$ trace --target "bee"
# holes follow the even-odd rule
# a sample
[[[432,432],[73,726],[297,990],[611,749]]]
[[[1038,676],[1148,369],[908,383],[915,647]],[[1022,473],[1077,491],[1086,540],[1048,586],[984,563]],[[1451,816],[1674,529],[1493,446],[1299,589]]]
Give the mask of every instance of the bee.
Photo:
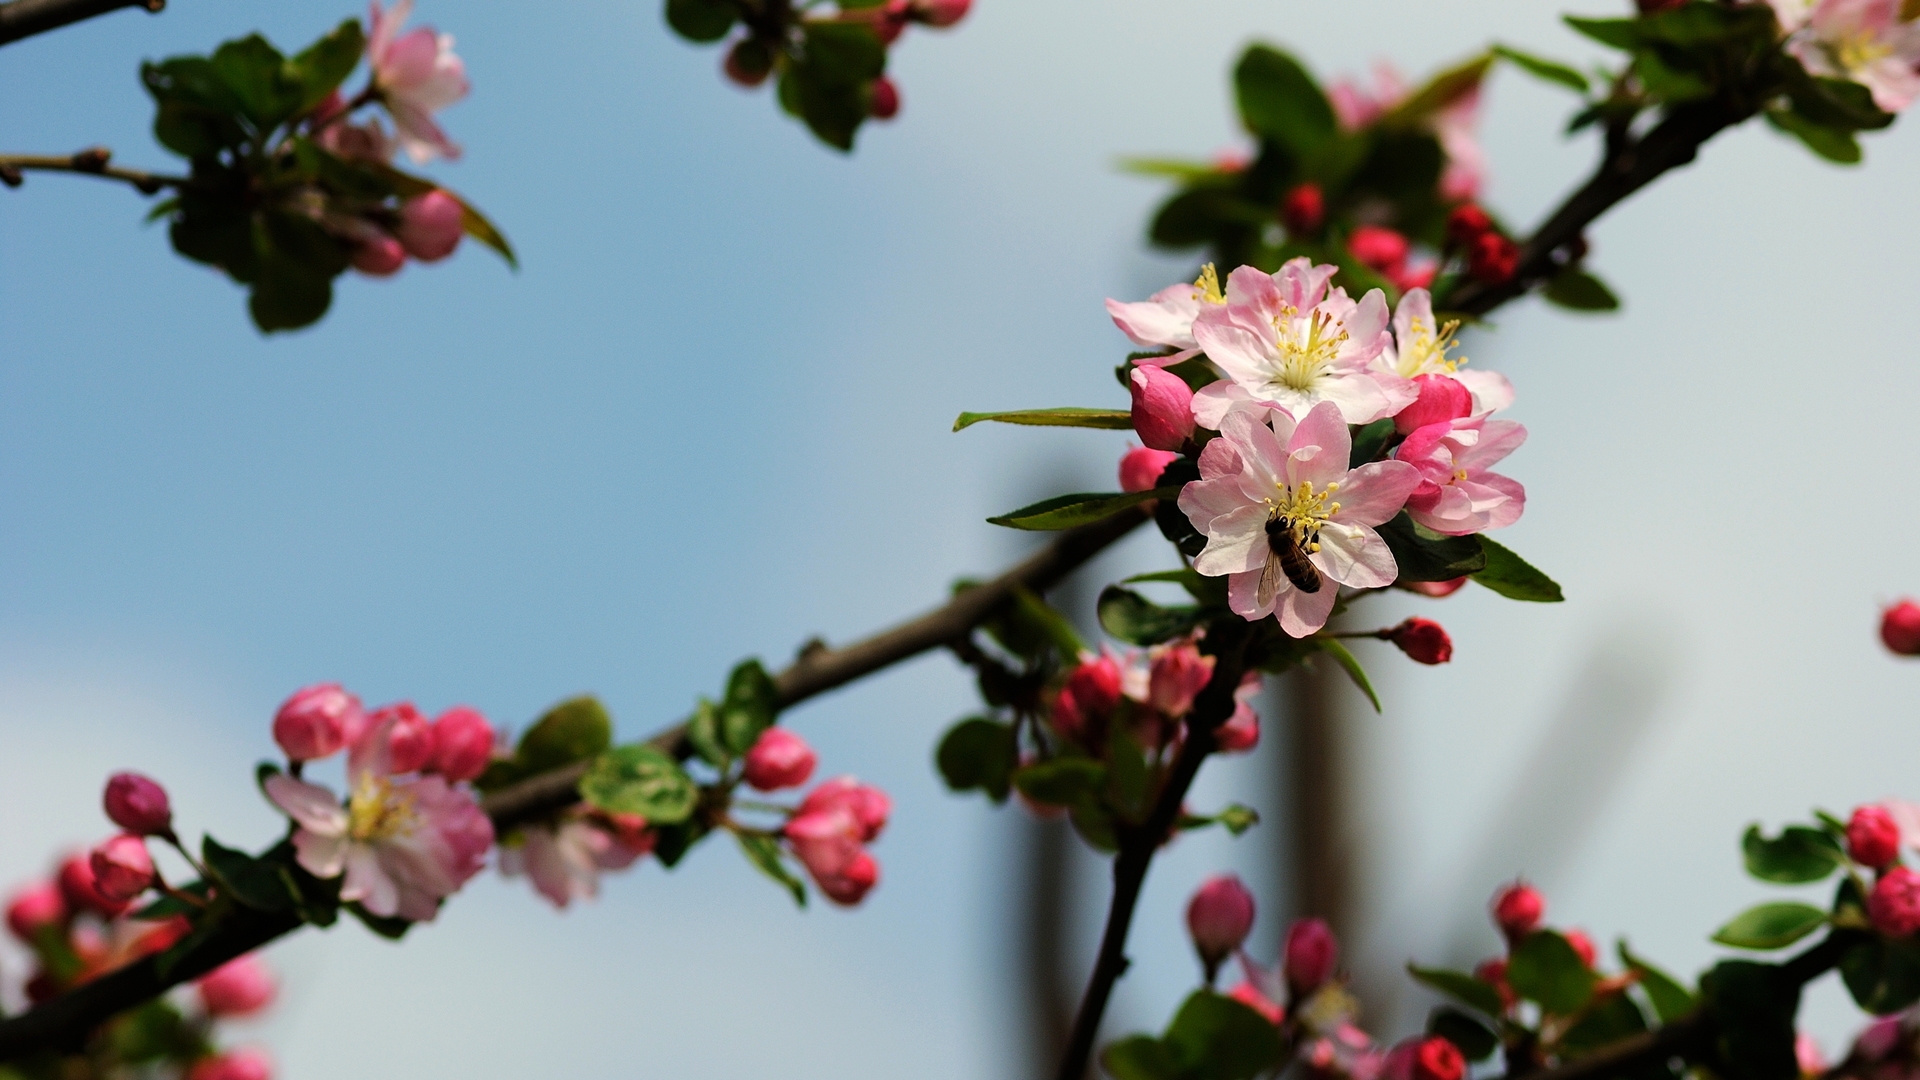
[[[1265,528],[1269,551],[1256,592],[1256,601],[1263,606],[1271,602],[1278,591],[1282,575],[1303,593],[1316,593],[1323,587],[1323,578],[1295,536],[1292,528],[1282,517],[1268,519]]]

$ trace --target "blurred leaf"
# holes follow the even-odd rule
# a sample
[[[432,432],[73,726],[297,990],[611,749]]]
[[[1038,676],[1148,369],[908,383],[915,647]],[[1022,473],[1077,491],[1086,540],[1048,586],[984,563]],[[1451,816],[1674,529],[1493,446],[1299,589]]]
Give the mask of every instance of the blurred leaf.
[[[736,840],[750,863],[767,877],[786,888],[792,896],[797,906],[804,909],[807,901],[807,893],[803,882],[788,869],[781,856],[781,847],[776,839],[764,835],[735,832]]]
[[[1733,947],[1758,950],[1782,949],[1827,924],[1827,911],[1806,904],[1793,902],[1770,902],[1750,908],[1716,931],[1712,938],[1715,942]]]
[[[396,941],[402,939],[414,924],[407,919],[396,917],[379,916],[370,912],[358,901],[345,904],[346,909],[371,931],[384,938]]]
[[[713,42],[725,37],[736,19],[736,6],[726,0],[666,0],[665,19],[672,29],[686,39],[696,42]]]
[[[1120,160],[1117,166],[1123,171],[1140,175],[1169,177],[1184,182],[1188,182],[1218,176],[1221,170],[1213,163],[1168,159],[1127,157]]]
[[[1543,291],[1544,298],[1557,306],[1578,311],[1615,311],[1621,306],[1618,298],[1599,278],[1577,267],[1567,267],[1550,279]]]
[[[1778,966],[1744,961],[1723,961],[1702,976],[1700,986],[1703,1006],[1715,1034],[1712,1060],[1702,1063],[1719,1075],[1752,1080],[1795,1080],[1800,1075],[1795,1050],[1796,1034],[1795,1021],[1799,1000],[1799,982],[1785,975]]]
[[[341,85],[357,66],[367,43],[358,19],[349,18],[286,63],[286,72],[301,94],[293,115],[303,115],[309,112]]]
[[[1530,934],[1511,950],[1506,979],[1517,996],[1536,1002],[1548,1013],[1568,1017],[1588,1003],[1598,979],[1565,938],[1551,930],[1539,930]]]
[[[1778,109],[1768,109],[1763,114],[1772,126],[1799,139],[1806,147],[1824,159],[1841,164],[1857,164],[1864,158],[1860,146],[1851,132],[1817,124],[1791,111]]]
[[[1427,1033],[1447,1039],[1456,1047],[1468,1061],[1479,1061],[1490,1057],[1500,1044],[1498,1037],[1485,1025],[1470,1015],[1448,1006],[1439,1006],[1429,1016]]]
[[[258,859],[244,852],[224,847],[207,834],[202,841],[202,860],[221,892],[248,908],[270,912],[284,911],[291,907],[294,899],[280,875],[278,866],[270,861]]]
[[[1785,884],[1800,884],[1822,880],[1847,863],[1845,853],[1834,840],[1822,831],[1802,826],[1787,826],[1777,838],[1769,839],[1763,835],[1758,825],[1754,824],[1743,834],[1742,845],[1745,865],[1749,874],[1761,880]]]
[[[1101,1066],[1116,1080],[1180,1080],[1182,1072],[1171,1051],[1158,1039],[1150,1035],[1136,1034],[1108,1045],[1100,1055]]]
[[[1631,952],[1623,939],[1618,944],[1618,954],[1622,963],[1639,976],[1639,984],[1646,993],[1661,1023],[1671,1023],[1691,1013],[1697,1006],[1695,995],[1670,976]]]
[[[749,659],[736,666],[730,673],[724,699],[720,708],[719,727],[722,744],[735,755],[743,755],[750,750],[761,734],[776,721],[779,710],[779,692],[774,681],[757,659]]]
[[[1589,89],[1589,83],[1585,76],[1570,66],[1531,55],[1504,45],[1497,44],[1492,47],[1493,54],[1512,63],[1537,78],[1563,86],[1584,95]]]
[[[1478,88],[1494,59],[1490,54],[1476,57],[1439,73],[1381,118],[1381,125],[1387,127],[1405,127],[1424,126],[1439,112],[1456,103]]]
[[[1514,553],[1483,534],[1478,534],[1477,540],[1485,556],[1485,567],[1471,575],[1473,580],[1503,596],[1516,600],[1538,602],[1562,602],[1564,597],[1558,584]]]
[[[1105,765],[1083,758],[1061,758],[1025,766],[1012,773],[1012,785],[1033,800],[1048,805],[1069,807],[1082,803],[1097,802],[1101,791],[1105,788],[1107,773]]]
[[[581,696],[563,702],[553,707],[525,732],[519,741],[517,755],[524,767],[531,771],[543,771],[593,757],[606,750],[611,743],[612,722],[604,707],[593,696]]]
[[[1004,801],[1010,789],[1012,771],[1018,764],[1018,747],[1014,729],[1009,725],[985,718],[976,717],[963,720],[950,729],[942,739],[936,751],[936,765],[946,784],[952,791],[984,790],[995,802]]]
[[[1188,632],[1202,620],[1201,609],[1194,606],[1160,607],[1135,592],[1116,585],[1108,585],[1100,595],[1097,606],[1098,620],[1109,635],[1128,643],[1142,646],[1159,644]]]
[[[1281,1064],[1284,1050],[1278,1028],[1250,1006],[1208,990],[1200,990],[1187,997],[1161,1039],[1172,1058],[1181,1064],[1181,1076],[1200,1080],[1248,1080]]]
[[[1878,1016],[1891,1015],[1920,1001],[1920,946],[1910,939],[1888,939],[1877,935],[1865,936],[1843,954],[1838,966],[1845,986],[1860,1008]]]
[[[1473,536],[1455,537],[1443,536],[1417,524],[1404,511],[1376,529],[1394,555],[1398,570],[1398,579],[1409,581],[1447,581],[1475,574],[1487,568],[1488,555],[1479,538]]]
[[[1243,54],[1235,69],[1234,77],[1240,114],[1247,130],[1283,144],[1295,157],[1307,158],[1317,153],[1337,135],[1335,116],[1324,94],[1310,74],[1292,56],[1266,45],[1253,45]]]
[[[1223,607],[1227,605],[1226,581],[1224,577],[1206,577],[1188,567],[1180,569],[1139,574],[1123,579],[1122,584],[1157,582],[1178,584],[1193,598],[1203,604]]]
[[[1315,641],[1323,651],[1334,658],[1358,688],[1364,692],[1377,712],[1383,711],[1380,701],[1363,668],[1359,662],[1340,640],[1332,638],[1316,638]]]
[[[1407,969],[1412,978],[1426,986],[1470,1006],[1491,1017],[1498,1017],[1505,1011],[1498,990],[1493,986],[1467,973],[1445,969],[1423,968],[1409,963]]]
[[[351,257],[345,245],[314,220],[302,214],[268,210],[254,216],[253,237],[258,268],[248,306],[255,323],[262,333],[298,329],[315,323],[327,311],[332,299],[332,279],[345,270]]]
[[[1023,530],[1056,531],[1096,522],[1153,499],[1177,499],[1178,489],[1160,488],[1141,492],[1127,493],[1081,493],[1058,496],[986,520],[990,523]]]
[[[1613,992],[1594,998],[1579,1021],[1561,1036],[1560,1045],[1564,1052],[1574,1054],[1596,1051],[1647,1030],[1646,1018],[1635,1001],[1623,992]],[[1640,1070],[1638,1076],[1672,1078],[1672,1072],[1661,1062],[1650,1070]]]
[[[214,70],[237,98],[243,114],[253,122],[257,132],[264,134],[294,116],[304,102],[303,87],[289,76],[285,59],[264,37],[255,34],[219,45],[210,58]]]
[[[641,815],[651,823],[671,825],[686,820],[698,804],[698,787],[672,757],[650,744],[642,743],[612,748],[598,756],[578,785],[581,797],[592,806],[613,813]]]
[[[962,412],[956,420],[952,430],[956,432],[980,422],[992,421],[1017,425],[1082,427],[1115,430],[1132,430],[1131,412],[1077,407],[995,412],[986,413]]]

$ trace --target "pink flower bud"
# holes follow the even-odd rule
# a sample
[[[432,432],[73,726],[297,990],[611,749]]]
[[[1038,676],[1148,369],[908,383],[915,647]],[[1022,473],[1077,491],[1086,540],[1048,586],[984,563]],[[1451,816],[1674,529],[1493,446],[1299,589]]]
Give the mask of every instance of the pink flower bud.
[[[1867,899],[1868,914],[1875,928],[1883,934],[1893,937],[1907,937],[1920,930],[1920,874],[1901,866],[1896,866],[1880,875]]]
[[[1446,226],[1446,235],[1449,244],[1465,247],[1481,235],[1493,229],[1493,223],[1489,215],[1480,207],[1471,203],[1456,206],[1449,214]]]
[[[7,906],[5,917],[8,928],[19,940],[33,945],[43,930],[62,926],[69,917],[69,909],[59,887],[54,882],[42,882],[23,889],[12,897]]]
[[[464,234],[464,209],[457,199],[443,190],[436,189],[405,201],[401,209],[397,238],[407,254],[423,262],[432,262],[445,258],[455,250]]]
[[[1193,392],[1184,379],[1162,368],[1149,366],[1136,366],[1130,376],[1132,401],[1131,414],[1134,427],[1146,447],[1166,451],[1178,451],[1194,432]]]
[[[1795,1046],[1795,1055],[1800,1074],[1804,1078],[1818,1077],[1826,1073],[1830,1066],[1817,1039],[1805,1032],[1801,1032],[1796,1035]]]
[[[1097,738],[1104,730],[1104,722],[1121,697],[1122,674],[1117,663],[1111,656],[1102,655],[1096,658],[1082,661],[1071,673],[1053,703],[1050,716],[1054,730],[1064,738],[1084,743]]]
[[[810,778],[817,764],[817,755],[805,741],[790,731],[776,726],[764,730],[746,755],[744,762],[744,778],[751,787],[764,792],[802,786]]]
[[[898,114],[901,106],[900,94],[896,85],[890,78],[882,76],[873,83],[870,90],[869,112],[872,117],[879,120],[889,120]]]
[[[1866,1062],[1873,1063],[1884,1061],[1895,1053],[1903,1040],[1901,1014],[1875,1019],[1855,1037],[1853,1055]]]
[[[1228,992],[1228,997],[1250,1007],[1274,1024],[1279,1025],[1284,1018],[1284,1010],[1282,1006],[1265,997],[1252,983],[1243,979]]]
[[[1236,875],[1228,874],[1213,877],[1203,882],[1191,897],[1186,912],[1186,921],[1194,945],[1211,980],[1220,963],[1245,941],[1255,917],[1255,898]]]
[[[1597,950],[1590,937],[1582,930],[1576,928],[1563,931],[1562,936],[1587,968],[1592,969],[1597,961]]]
[[[1462,1080],[1466,1064],[1463,1056],[1450,1040],[1434,1035],[1423,1040],[1415,1051],[1413,1066],[1414,1080]]]
[[[857,838],[860,842],[870,842],[877,838],[887,822],[891,808],[890,798],[880,788],[861,784],[852,776],[843,776],[825,782],[815,788],[796,810],[796,817],[810,814],[846,811],[858,827]]]
[[[1493,921],[1510,943],[1517,943],[1538,927],[1544,918],[1545,902],[1541,894],[1523,881],[1518,881],[1504,888],[1496,894],[1491,907]]]
[[[1178,453],[1143,447],[1129,449],[1121,460],[1119,467],[1119,480],[1123,491],[1134,492],[1150,490],[1157,486],[1161,475],[1169,464],[1178,459]]]
[[[1403,581],[1398,583],[1402,588],[1418,594],[1436,598],[1443,598],[1451,595],[1463,587],[1469,579],[1465,576],[1445,581],[1431,582],[1411,582]]]
[[[129,832],[139,835],[165,835],[171,832],[171,814],[169,797],[163,787],[151,779],[137,773],[125,772],[110,777],[104,792],[103,801],[106,814],[112,822]]]
[[[292,762],[325,759],[346,745],[352,733],[364,722],[359,699],[348,693],[340,685],[328,683],[310,686],[297,691],[280,708],[273,722],[273,738]]]
[[[911,0],[910,9],[912,18],[929,26],[942,28],[951,26],[962,20],[970,10],[971,0]]]
[[[155,877],[154,866],[143,837],[124,833],[104,841],[92,851],[89,862],[94,878],[94,886],[101,895],[114,902],[128,902],[138,897],[152,885]]]
[[[355,761],[368,761],[376,771],[395,774],[413,772],[425,766],[433,756],[435,743],[431,724],[410,701],[383,706],[368,716],[364,735],[353,748],[352,756]]]
[[[186,1073],[186,1080],[271,1080],[273,1073],[272,1063],[263,1053],[250,1049],[242,1049],[203,1058],[195,1062]]]
[[[1387,632],[1387,638],[1411,658],[1423,664],[1436,665],[1449,662],[1452,654],[1451,641],[1444,628],[1434,621],[1418,617],[1411,617]]]
[[[1321,187],[1311,181],[1297,185],[1283,197],[1280,209],[1281,220],[1290,234],[1295,237],[1309,236],[1318,232],[1325,219],[1325,201]]]
[[[881,8],[870,9],[873,29],[883,45],[891,45],[904,31],[911,17],[911,5],[908,0],[889,0]]]
[[[63,863],[58,874],[59,888],[71,911],[87,910],[108,919],[119,917],[131,904],[108,896],[99,888],[90,857],[85,854],[74,854]]]
[[[1469,275],[1487,285],[1502,285],[1512,280],[1516,273],[1519,259],[1519,250],[1512,240],[1495,232],[1488,231],[1476,236],[1468,247]]]
[[[258,1012],[272,1003],[277,993],[276,981],[264,964],[254,955],[248,953],[217,968],[198,981],[197,988],[204,1010],[210,1017],[239,1017]]]
[[[876,860],[867,851],[861,851],[838,873],[828,877],[816,877],[816,882],[827,896],[836,903],[845,906],[857,905],[877,883],[879,876],[879,868]]]
[[[353,268],[366,275],[377,277],[392,276],[404,266],[406,252],[399,241],[390,235],[382,233],[362,240],[352,253],[351,262]]]
[[[1472,394],[1464,385],[1449,376],[1437,374],[1427,374],[1413,378],[1419,392],[1418,398],[1393,417],[1396,430],[1403,435],[1425,426],[1446,423],[1452,420],[1469,416],[1472,410]]]
[[[1899,826],[1885,807],[1877,805],[1866,805],[1857,808],[1853,813],[1846,829],[1849,853],[1855,861],[1874,869],[1880,869],[1895,861],[1898,856],[1901,836]]]
[[[1411,248],[1405,236],[1393,230],[1378,226],[1364,225],[1354,229],[1348,240],[1348,249],[1355,260],[1389,278],[1397,277],[1403,270]]]
[[[1214,657],[1202,655],[1192,643],[1182,643],[1164,649],[1153,660],[1150,667],[1148,701],[1151,706],[1169,718],[1183,717],[1191,710],[1195,697],[1208,684],[1216,662]]]
[[[1298,1002],[1324,984],[1334,973],[1338,955],[1337,941],[1328,924],[1320,918],[1309,918],[1295,921],[1287,932],[1283,954],[1283,971],[1293,1001]]]
[[[726,76],[737,84],[746,87],[757,87],[767,79],[773,67],[773,54],[766,44],[758,39],[749,37],[736,42],[726,55],[723,67]]]
[[[1920,605],[1909,599],[1903,599],[1884,611],[1880,631],[1883,642],[1887,648],[1896,654],[1906,656],[1920,655]]]
[[[453,782],[475,780],[484,772],[492,759],[495,737],[494,728],[478,710],[465,706],[456,706],[445,711],[433,721],[431,728],[432,751],[428,767]]]

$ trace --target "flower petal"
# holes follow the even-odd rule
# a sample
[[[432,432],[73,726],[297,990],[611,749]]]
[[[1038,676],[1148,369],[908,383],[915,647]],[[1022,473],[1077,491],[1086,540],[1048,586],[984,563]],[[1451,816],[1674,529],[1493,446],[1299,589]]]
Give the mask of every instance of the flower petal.
[[[345,836],[348,824],[348,813],[329,789],[292,778],[284,774],[275,773],[266,779],[263,786],[269,799],[304,829],[319,836],[332,837]]]

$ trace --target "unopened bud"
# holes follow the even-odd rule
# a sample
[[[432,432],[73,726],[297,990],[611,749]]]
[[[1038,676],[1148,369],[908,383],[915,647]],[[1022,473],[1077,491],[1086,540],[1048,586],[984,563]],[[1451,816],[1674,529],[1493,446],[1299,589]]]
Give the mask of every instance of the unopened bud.
[[[1432,1036],[1423,1040],[1414,1052],[1413,1071],[1414,1080],[1460,1080],[1464,1076],[1466,1064],[1464,1057],[1451,1041],[1443,1037]]]
[[[1160,478],[1167,466],[1179,457],[1177,453],[1144,447],[1130,449],[1123,457],[1119,466],[1119,479],[1122,490],[1126,492],[1134,492],[1150,490],[1157,486]]]
[[[1883,642],[1889,650],[1899,655],[1908,656],[1920,655],[1920,605],[1909,599],[1904,599],[1884,610],[1880,631]]]
[[[1136,366],[1130,375],[1131,413],[1134,429],[1145,445],[1156,450],[1176,451],[1182,448],[1194,432],[1193,391],[1184,379],[1160,367]]]
[[[369,276],[384,277],[397,273],[405,264],[406,252],[399,241],[390,235],[381,233],[362,240],[351,255],[351,265],[358,271]]]
[[[436,189],[407,200],[402,206],[397,238],[407,253],[422,262],[433,262],[449,256],[457,247],[464,233],[465,210],[458,200],[444,190]]]
[[[1446,225],[1446,235],[1448,244],[1465,248],[1481,235],[1494,229],[1492,219],[1483,209],[1471,202],[1455,207],[1449,214]]]
[[[911,17],[916,21],[938,28],[950,27],[963,19],[970,10],[971,0],[911,0],[909,7]]]
[[[485,771],[492,758],[495,736],[494,728],[478,710],[465,706],[456,706],[443,712],[431,725],[431,755],[427,767],[454,782],[475,780]]]
[[[900,95],[896,84],[889,78],[883,76],[874,81],[870,89],[869,104],[869,114],[874,118],[880,120],[889,120],[898,114],[901,106]]]
[[[1395,583],[1407,591],[1434,598],[1443,598],[1451,595],[1464,587],[1468,580],[1467,576],[1443,581],[1402,581]]]
[[[1846,831],[1849,854],[1858,863],[1877,870],[1890,864],[1898,858],[1901,836],[1899,826],[1887,809],[1878,805],[1867,805],[1856,808],[1849,821]]]
[[[1597,949],[1588,935],[1582,930],[1576,928],[1563,931],[1562,936],[1580,959],[1584,966],[1591,970],[1597,962]]]
[[[1395,429],[1402,435],[1409,434],[1418,428],[1470,416],[1472,409],[1472,393],[1467,387],[1452,377],[1441,374],[1423,374],[1414,378],[1419,397],[1393,417]]]
[[[431,724],[411,702],[401,702],[382,707],[368,716],[365,738],[353,751],[353,761],[366,760],[374,762],[377,771],[396,774],[410,772],[423,768],[433,757],[435,746]]]
[[[756,87],[766,80],[773,68],[774,58],[771,50],[761,39],[750,37],[736,42],[726,55],[723,67],[727,77],[739,85],[746,87]]]
[[[165,835],[171,832],[171,812],[169,798],[164,788],[156,782],[140,774],[127,772],[114,775],[106,785],[103,798],[105,812],[112,822],[131,833],[144,836]]]
[[[155,877],[154,864],[143,837],[124,833],[109,839],[93,849],[89,861],[94,880],[94,886],[102,896],[113,902],[128,902],[138,897],[152,885]]]
[[[1255,899],[1237,876],[1229,874],[1207,879],[1193,894],[1187,907],[1186,920],[1193,943],[1203,962],[1210,983],[1218,965],[1245,941],[1255,917]]]
[[[195,1062],[186,1072],[186,1080],[271,1080],[273,1073],[271,1061],[261,1052],[249,1049],[242,1049],[203,1058]]]
[[[320,684],[300,689],[280,707],[273,722],[273,738],[292,762],[299,762],[325,758],[339,751],[364,723],[359,700],[337,684]]]
[[[1330,927],[1322,918],[1308,918],[1297,921],[1289,928],[1284,945],[1283,960],[1284,975],[1293,1001],[1298,1002],[1319,988],[1333,975],[1338,957],[1338,943]]]
[[[1295,237],[1304,237],[1316,234],[1324,223],[1325,215],[1325,201],[1321,187],[1311,181],[1296,186],[1284,196],[1280,209],[1281,219],[1289,234]]]
[[[1405,236],[1394,230],[1378,226],[1364,225],[1355,229],[1348,240],[1348,249],[1356,261],[1391,279],[1397,277],[1404,269],[1411,245]]]
[[[1495,232],[1488,231],[1479,235],[1468,246],[1468,271],[1473,278],[1487,285],[1503,285],[1512,280],[1518,268],[1519,252],[1517,245],[1510,239]]]
[[[1801,1032],[1796,1035],[1795,1046],[1795,1056],[1801,1077],[1810,1079],[1822,1076],[1829,1071],[1830,1065],[1817,1039],[1805,1032]]]
[[[1491,907],[1493,921],[1510,943],[1517,943],[1538,927],[1544,918],[1545,902],[1541,894],[1523,881],[1504,887],[1494,898]]]
[[[8,928],[22,942],[34,944],[43,930],[64,924],[69,916],[69,909],[59,887],[51,882],[42,882],[24,889],[12,897],[6,909],[5,917]]]
[[[762,732],[745,756],[743,776],[747,783],[755,789],[765,792],[801,786],[810,778],[817,764],[817,754],[805,741],[791,731],[777,727],[771,727]]]
[[[198,981],[197,988],[204,1009],[210,1017],[236,1017],[256,1013],[273,1002],[277,992],[277,985],[271,973],[256,956],[248,953],[217,968]]]
[[[129,904],[125,901],[109,897],[102,892],[98,885],[90,857],[86,854],[74,854],[62,863],[58,876],[59,888],[70,909],[90,911],[106,919],[113,919],[124,913]]]
[[[1442,626],[1434,621],[1418,617],[1411,617],[1385,633],[1388,639],[1412,659],[1423,664],[1436,665],[1449,662],[1452,654],[1451,640]]]
[[[1920,930],[1920,874],[1901,866],[1895,866],[1879,877],[1867,899],[1867,912],[1876,930],[1887,936],[1905,938]]]

